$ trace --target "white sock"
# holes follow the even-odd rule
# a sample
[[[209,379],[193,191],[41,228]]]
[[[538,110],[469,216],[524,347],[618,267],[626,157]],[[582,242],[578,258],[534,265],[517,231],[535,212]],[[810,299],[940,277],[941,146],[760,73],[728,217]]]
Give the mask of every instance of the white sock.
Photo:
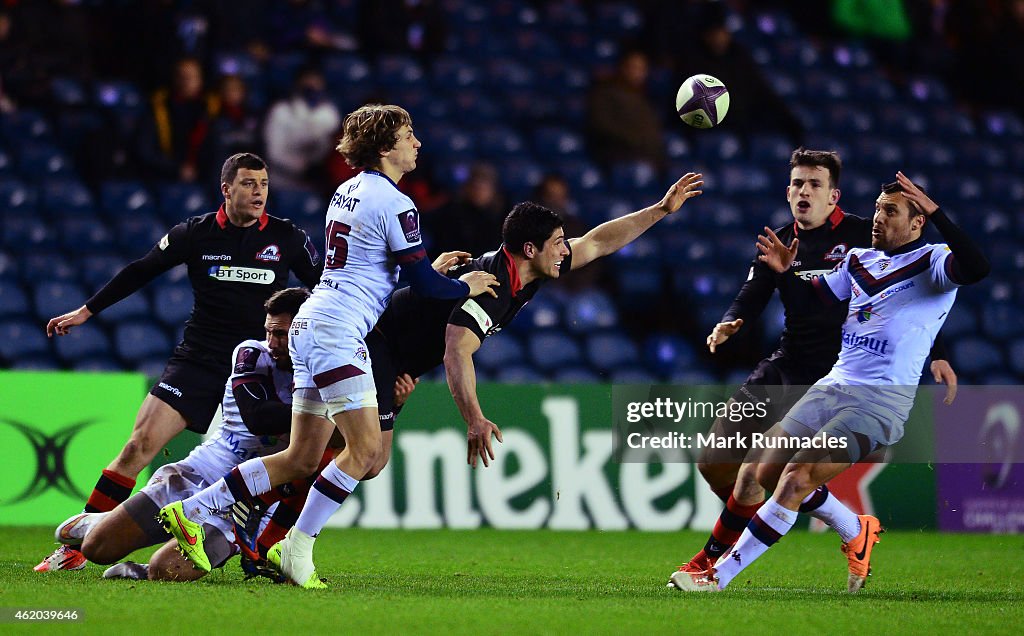
[[[211,512],[228,509],[235,501],[245,497],[252,498],[270,491],[272,487],[269,476],[262,458],[253,458],[239,465],[217,482],[182,502],[184,512],[191,522],[204,523]]]
[[[335,462],[331,462],[320,474],[309,491],[306,501],[294,527],[312,537],[316,537],[329,519],[356,487],[359,481],[340,470]]]
[[[721,565],[715,565],[719,589],[724,589],[737,575],[765,552],[792,528],[798,516],[797,512],[784,508],[772,498],[761,507],[744,530],[736,544],[720,561]]]
[[[833,495],[829,493],[823,503],[808,514],[826,523],[840,535],[844,543],[848,543],[859,535],[861,530],[861,524],[858,516],[854,513]],[[814,492],[808,498],[812,497]]]

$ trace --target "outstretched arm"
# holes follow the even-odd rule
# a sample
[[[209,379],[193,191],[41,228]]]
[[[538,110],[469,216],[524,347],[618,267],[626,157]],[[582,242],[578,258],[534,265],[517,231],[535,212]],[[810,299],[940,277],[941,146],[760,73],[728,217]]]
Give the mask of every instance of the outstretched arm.
[[[588,232],[582,237],[569,240],[572,253],[572,269],[577,269],[597,259],[617,251],[634,240],[656,223],[666,216],[675,212],[689,199],[701,195],[703,183],[701,173],[687,173],[670,187],[663,199],[656,204],[597,226]]]
[[[479,337],[468,328],[449,323],[446,330],[444,363],[449,387],[455,402],[467,426],[467,439],[468,447],[467,462],[475,469],[479,457],[486,468],[495,457],[491,442],[492,433],[500,443],[502,438],[500,429],[483,415],[476,393],[476,377],[472,357],[481,344]]]

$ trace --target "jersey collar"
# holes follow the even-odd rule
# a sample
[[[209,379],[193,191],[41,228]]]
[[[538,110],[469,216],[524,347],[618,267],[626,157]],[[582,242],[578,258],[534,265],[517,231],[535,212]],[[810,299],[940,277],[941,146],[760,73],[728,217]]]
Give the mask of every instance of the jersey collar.
[[[398,189],[397,184],[393,181],[387,175],[380,171],[371,169],[363,170],[364,174],[370,174],[378,176],[384,179],[394,187]]]
[[[226,214],[223,203],[218,210],[216,217],[216,222],[221,229],[225,229],[230,222]],[[269,217],[265,210],[258,221],[258,230],[262,231],[267,225],[269,221]]]
[[[903,245],[891,251],[883,252],[889,257],[910,252],[923,247],[926,243],[923,237],[919,237],[919,238]]]
[[[501,248],[506,258],[506,265],[509,277],[509,283],[511,287],[511,293],[514,297],[522,287],[522,285],[517,266],[511,253],[505,245],[503,244]]]
[[[835,230],[845,217],[845,212],[837,205],[827,219],[827,221],[830,230]],[[795,235],[799,233],[799,229],[795,221],[794,222],[793,227]],[[812,229],[807,231],[813,231]]]

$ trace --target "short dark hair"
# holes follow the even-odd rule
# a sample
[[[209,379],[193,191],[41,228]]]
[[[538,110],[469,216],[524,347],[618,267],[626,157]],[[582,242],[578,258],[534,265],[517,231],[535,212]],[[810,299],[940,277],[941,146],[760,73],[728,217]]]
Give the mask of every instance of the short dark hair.
[[[904,193],[905,191],[899,182],[889,182],[891,183],[886,183],[881,186],[881,192],[884,194],[889,194]],[[909,219],[924,213],[919,208],[908,200]],[[924,188],[917,186],[921,191],[925,192]]]
[[[296,315],[300,307],[312,294],[306,288],[298,287],[293,287],[277,291],[264,303],[264,309],[268,315],[274,315],[287,314],[293,317]]]
[[[411,117],[405,109],[395,105],[369,104],[361,107],[346,116],[343,125],[343,134],[336,148],[350,166],[357,169],[372,168],[380,165],[381,153],[395,148],[398,131],[403,125],[412,125]]]
[[[260,157],[253,153],[237,153],[227,158],[223,164],[221,171],[221,183],[232,183],[240,169],[259,170],[263,170],[267,168],[266,162]]]
[[[545,241],[549,239],[555,230],[564,226],[564,222],[558,214],[548,208],[533,202],[528,201],[516,204],[511,211],[505,218],[502,229],[502,238],[505,245],[511,252],[520,255],[524,254],[524,244],[529,243],[540,249]]]
[[[828,170],[830,177],[830,188],[837,188],[840,181],[842,162],[838,153],[834,151],[809,150],[803,147],[799,147],[791,154],[790,168],[792,169],[798,166],[824,167]]]

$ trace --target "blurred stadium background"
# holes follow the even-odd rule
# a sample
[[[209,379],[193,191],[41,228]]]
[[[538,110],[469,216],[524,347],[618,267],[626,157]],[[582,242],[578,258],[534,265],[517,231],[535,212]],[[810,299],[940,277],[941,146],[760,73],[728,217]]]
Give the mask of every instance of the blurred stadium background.
[[[782,328],[781,306],[774,300],[759,323],[712,358],[702,344],[747,275],[756,232],[791,219],[784,195],[790,154],[796,146],[838,150],[844,159],[841,205],[851,214],[870,215],[879,185],[903,168],[984,242],[994,268],[988,281],[962,291],[944,329],[954,366],[964,384],[1017,385],[1024,379],[1024,286],[1018,274],[1024,265],[1024,3],[1019,0],[764,1],[406,0],[183,0],[140,3],[114,0],[6,1],[0,7],[0,366],[9,371],[131,371],[158,377],[191,309],[191,294],[184,271],[173,271],[62,339],[45,338],[46,319],[77,307],[123,265],[144,254],[175,222],[218,207],[217,169],[225,154],[240,149],[261,152],[271,163],[270,213],[294,219],[315,238],[322,237],[325,201],[348,170],[325,143],[301,135],[368,101],[398,102],[410,111],[423,145],[420,167],[401,182],[423,212],[431,252],[464,245],[477,253],[498,246],[501,218],[513,201],[540,196],[568,216],[570,233],[655,202],[679,174],[696,169],[706,174],[705,194],[620,253],[543,291],[505,332],[487,341],[476,360],[481,381],[524,385],[525,396],[540,382],[589,395],[587,384],[663,382],[682,384],[738,383],[775,344]],[[709,131],[691,131],[674,116],[674,92],[682,79],[698,71],[716,75],[729,87],[733,106],[721,127]],[[620,136],[602,124],[611,111]],[[515,407],[497,406],[496,422]],[[443,390],[425,404],[444,404]],[[494,401],[518,394],[494,390]]]

